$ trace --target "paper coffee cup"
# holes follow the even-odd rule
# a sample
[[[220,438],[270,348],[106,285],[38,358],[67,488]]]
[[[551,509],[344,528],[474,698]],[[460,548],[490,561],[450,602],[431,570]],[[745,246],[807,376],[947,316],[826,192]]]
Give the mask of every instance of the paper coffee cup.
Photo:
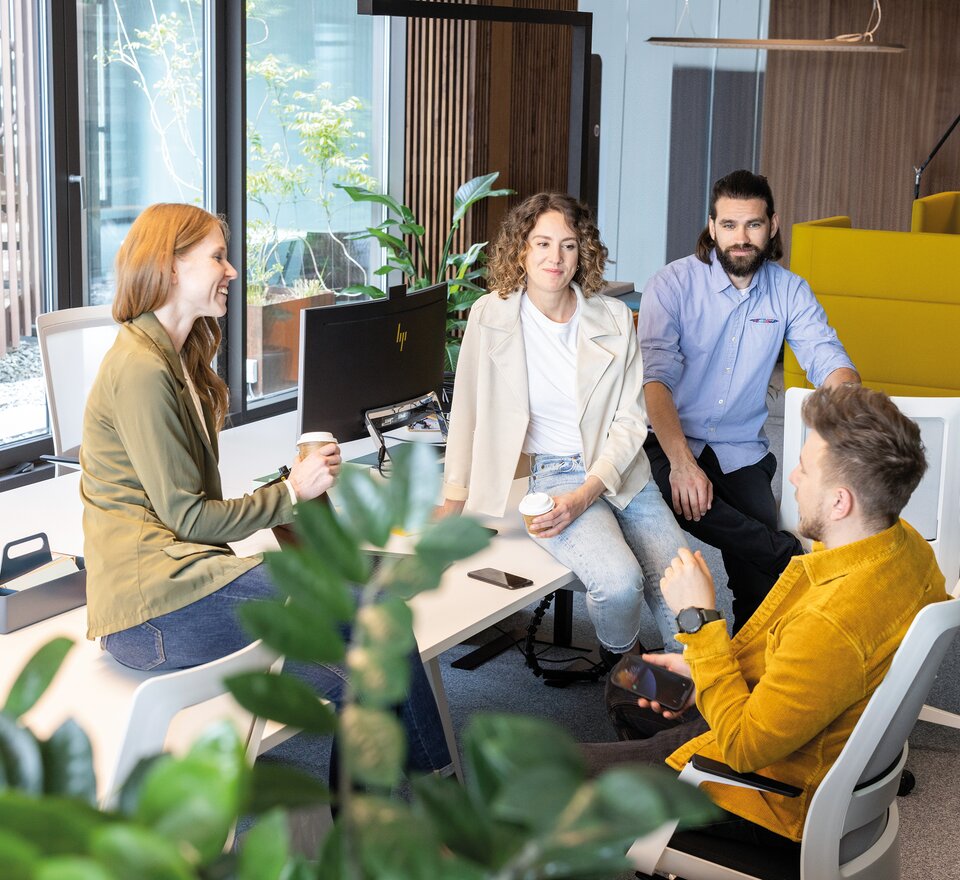
[[[318,431],[303,433],[297,441],[298,457],[301,460],[315,450],[331,443],[337,443],[336,439],[331,432]]]
[[[555,504],[554,499],[549,495],[545,493],[530,493],[523,498],[519,505],[519,510],[523,518],[528,531],[532,535],[536,537],[538,535],[530,531],[530,526],[533,519],[538,516],[547,513],[554,508]]]

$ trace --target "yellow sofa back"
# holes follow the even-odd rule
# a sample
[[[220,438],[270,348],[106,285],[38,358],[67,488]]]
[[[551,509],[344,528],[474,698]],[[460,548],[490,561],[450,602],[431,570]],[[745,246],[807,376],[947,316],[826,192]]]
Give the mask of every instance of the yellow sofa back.
[[[793,225],[791,269],[808,281],[866,384],[896,396],[960,396],[960,235],[863,230],[852,229],[849,217],[834,217]],[[784,362],[785,387],[811,387],[788,345]]]
[[[960,192],[942,192],[913,201],[911,232],[918,233],[940,233],[960,235]]]

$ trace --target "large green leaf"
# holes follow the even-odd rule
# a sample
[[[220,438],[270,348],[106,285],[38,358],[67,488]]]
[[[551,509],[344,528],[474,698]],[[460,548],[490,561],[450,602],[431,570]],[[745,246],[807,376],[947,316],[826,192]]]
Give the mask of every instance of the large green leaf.
[[[93,836],[91,849],[94,856],[104,864],[108,864],[118,880],[197,880],[190,863],[185,859],[177,845],[150,830],[130,825],[113,825],[98,830]]]
[[[440,487],[440,473],[435,449],[428,443],[408,443],[393,448],[390,453],[393,466],[388,484],[388,495],[392,513],[393,525],[398,526],[409,532],[415,532],[431,519]]]
[[[431,775],[417,778],[413,782],[417,809],[433,826],[441,842],[451,850],[481,865],[493,866],[494,847],[494,825],[486,811],[478,808],[471,800],[465,788],[453,779]]]
[[[443,571],[447,564],[445,561],[413,555],[404,557],[389,563],[378,575],[378,583],[382,590],[392,596],[404,599],[409,599],[421,592],[434,589],[439,585]]]
[[[94,773],[92,751],[89,739],[83,730],[72,720],[68,719],[49,739],[40,743],[44,776],[44,792],[77,798],[91,804],[96,804],[96,781]]]
[[[361,645],[370,646],[381,646],[399,656],[406,656],[417,644],[412,630],[413,616],[409,606],[402,600],[395,598],[388,598],[381,602],[364,606],[357,614],[357,634]]]
[[[513,820],[518,812],[511,781],[544,766],[553,770],[562,781],[561,787],[567,788],[570,777],[582,779],[585,773],[584,760],[576,744],[568,734],[543,718],[487,713],[479,713],[473,716],[464,733],[463,741],[467,788],[475,802],[492,805],[493,811]]]
[[[408,691],[410,680],[410,666],[406,655],[399,655],[389,647],[380,644],[367,647],[353,647],[347,654],[347,664],[352,685],[361,701],[366,705],[378,708],[387,708],[402,702]]]
[[[329,789],[313,775],[307,774],[287,765],[269,760],[259,760],[253,765],[250,789],[250,800],[244,811],[258,815],[278,807],[292,809],[330,802],[331,797]]]
[[[359,796],[352,801],[348,818],[353,831],[357,835],[365,877],[381,880],[436,880],[440,875],[440,856],[438,843],[431,827],[417,818],[406,805],[399,801],[369,796]]]
[[[343,190],[354,202],[370,202],[382,205],[392,210],[406,222],[416,222],[411,210],[390,195],[374,193],[359,187],[334,183],[335,187]]]
[[[371,476],[368,468],[348,465],[343,468],[338,485],[338,492],[342,513],[355,535],[362,540],[382,548],[388,541],[392,525],[392,513],[389,500],[389,489],[376,483]],[[357,579],[358,582],[365,582],[366,576]]]
[[[341,713],[340,738],[345,760],[353,776],[363,784],[376,788],[393,788],[400,780],[405,754],[405,737],[400,723],[393,713],[349,704]]]
[[[320,551],[323,561],[348,580],[355,582],[365,582],[369,575],[369,561],[359,548],[334,511],[332,505],[321,500],[305,502],[297,506],[296,532],[303,540],[306,547]]]
[[[238,615],[245,629],[288,658],[317,663],[340,662],[343,658],[345,649],[343,640],[335,628],[329,624],[329,619],[296,603],[287,604],[262,601],[245,603],[238,608]]]
[[[35,795],[41,794],[43,790],[43,763],[39,743],[29,730],[19,726],[12,716],[0,713],[0,761],[4,766],[8,786]]]
[[[5,829],[0,828],[0,876],[7,880],[32,880],[35,868],[40,858],[40,851],[36,846]]]
[[[333,621],[344,622],[350,619],[355,609],[353,597],[346,580],[325,564],[323,559],[316,549],[285,548],[282,553],[269,553],[265,555],[266,564],[280,592],[312,613],[324,616]]]
[[[281,880],[289,857],[289,835],[285,815],[280,811],[273,811],[260,819],[252,830],[248,832],[240,852],[237,876],[238,880]]]
[[[447,517],[434,524],[426,530],[415,547],[415,551],[418,556],[435,564],[445,564],[470,557],[486,547],[490,540],[490,533],[478,523],[469,517]]]
[[[321,701],[317,694],[305,683],[287,674],[278,675],[261,672],[250,672],[228,678],[225,683],[237,701],[245,708],[257,715],[313,733],[326,734],[333,732],[336,725],[336,717],[333,710]]]
[[[117,875],[113,873],[104,865],[90,858],[75,856],[61,856],[46,859],[37,867],[36,871],[32,876],[33,880],[117,880]],[[7,874],[3,874],[5,880],[11,880]]]
[[[387,296],[386,292],[377,287],[370,285],[358,285],[352,285],[342,288],[341,293],[348,294],[364,294],[374,299],[381,299]]]
[[[8,791],[0,794],[0,827],[36,847],[43,853],[51,855],[83,853],[87,851],[91,835],[111,818],[76,800],[51,796],[40,799],[18,792]]]
[[[137,819],[183,851],[184,847],[197,854],[200,863],[207,863],[216,858],[221,851],[238,813],[248,770],[245,763],[244,745],[230,723],[220,723],[199,738],[185,757],[157,763],[143,782],[136,814]]]
[[[665,768],[637,765],[620,767],[604,772],[595,782],[598,809],[604,820],[622,831],[630,830],[639,835],[646,834],[669,820],[678,818],[687,825],[701,825],[719,818],[723,813],[700,788],[679,782],[675,774]]]
[[[27,663],[14,683],[2,711],[14,718],[19,718],[33,706],[49,685],[73,644],[71,639],[61,637],[52,640],[39,649]]]
[[[492,185],[499,175],[499,171],[476,177],[468,181],[459,187],[454,196],[454,211],[451,224],[459,223],[473,204],[485,198],[514,194],[514,190],[510,189],[492,190]]]

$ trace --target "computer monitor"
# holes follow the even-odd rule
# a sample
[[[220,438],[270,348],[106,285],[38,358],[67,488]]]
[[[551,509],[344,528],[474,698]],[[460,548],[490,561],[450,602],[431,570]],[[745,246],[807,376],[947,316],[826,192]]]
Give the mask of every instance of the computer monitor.
[[[369,410],[407,400],[434,391],[440,393],[443,379],[446,317],[446,282],[409,293],[403,288],[394,288],[387,299],[315,307],[301,311],[298,423],[301,431],[330,431],[342,442],[368,436],[363,414]]]

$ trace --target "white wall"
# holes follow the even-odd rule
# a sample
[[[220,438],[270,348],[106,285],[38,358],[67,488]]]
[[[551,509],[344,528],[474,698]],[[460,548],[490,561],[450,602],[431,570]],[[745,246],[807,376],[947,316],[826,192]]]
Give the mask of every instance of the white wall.
[[[666,261],[668,193],[670,182],[671,137],[683,137],[683,131],[671,132],[674,65],[715,70],[763,71],[766,53],[738,50],[673,49],[646,44],[650,36],[724,36],[748,38],[766,37],[770,0],[672,0],[579,0],[579,11],[593,13],[593,52],[601,56],[603,69],[598,219],[602,235],[616,264],[607,271],[608,278],[634,282],[639,289]],[[710,149],[703,152],[704,169],[711,168]],[[704,220],[709,192],[703,192]],[[691,253],[695,243],[695,234],[690,241]]]

